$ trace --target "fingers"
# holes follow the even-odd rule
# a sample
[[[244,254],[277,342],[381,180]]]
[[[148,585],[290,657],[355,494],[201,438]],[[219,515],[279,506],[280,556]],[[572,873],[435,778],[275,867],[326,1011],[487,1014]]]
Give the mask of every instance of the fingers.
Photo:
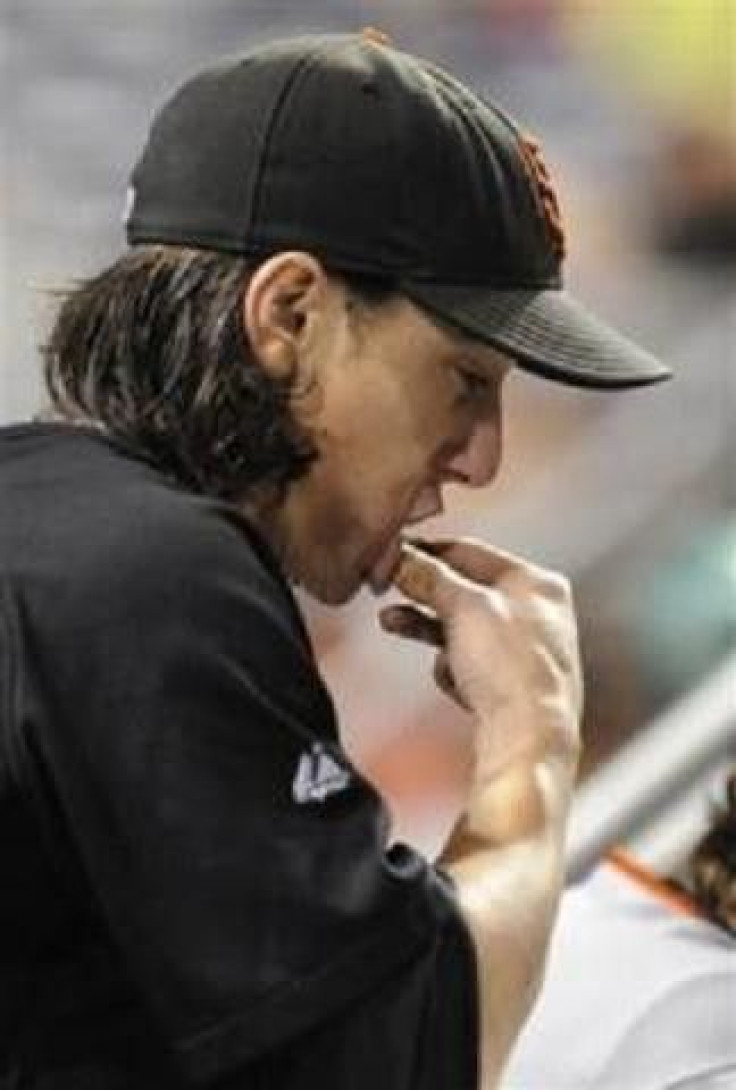
[[[394,634],[439,648],[445,647],[445,633],[443,624],[437,617],[425,609],[419,607],[402,604],[389,606],[379,612],[379,621],[384,630]]]
[[[447,655],[442,651],[436,658],[433,671],[433,675],[438,688],[464,710],[469,712],[473,709],[463,696],[457,686]]]
[[[441,621],[425,609],[407,605],[391,605],[379,612],[379,621],[384,630],[400,636],[433,646],[439,650],[435,660],[433,675],[438,688],[466,711],[472,710],[457,688],[445,649],[446,644],[445,629]]]
[[[569,583],[564,577],[474,540],[404,543],[394,583],[410,601],[386,608],[380,620],[385,629],[439,648],[434,677],[441,690],[487,722],[495,721],[499,707],[518,707],[522,719],[536,709],[541,737],[545,723],[571,754],[574,750],[582,693],[576,626]]]
[[[464,585],[462,578],[441,560],[418,548],[410,542],[403,542],[401,559],[394,580],[395,586],[407,597],[417,604],[428,608],[441,615],[446,615],[452,608],[458,592]]]
[[[479,541],[463,539],[446,541],[418,542],[404,541],[399,565],[394,577],[394,584],[403,594],[419,605],[427,607],[446,620],[457,604],[459,595],[482,588],[487,592],[512,575],[518,576],[518,582],[539,582],[547,573],[508,553],[490,547]]]
[[[445,649],[445,630],[441,621],[426,610],[418,607],[406,605],[393,605],[380,610],[379,621],[385,631],[430,645],[438,649],[440,653],[436,656],[433,672],[435,682],[440,690],[466,711],[472,710],[457,688]]]
[[[453,570],[471,581],[485,585],[493,585],[512,575],[530,577],[536,580],[552,574],[547,572],[523,558],[480,540],[471,538],[447,539],[419,540],[413,543],[418,550],[433,556],[442,561]]]

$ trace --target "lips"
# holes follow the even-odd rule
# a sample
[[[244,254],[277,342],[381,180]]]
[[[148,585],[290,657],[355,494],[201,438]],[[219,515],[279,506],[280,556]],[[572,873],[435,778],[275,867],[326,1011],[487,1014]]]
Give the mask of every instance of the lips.
[[[404,511],[404,515],[398,523],[394,522],[390,535],[379,544],[374,554],[369,558],[365,568],[365,581],[375,595],[382,595],[390,588],[401,558],[402,531],[411,526],[442,513],[443,509],[442,498],[439,483],[433,478],[414,491]]]
[[[380,555],[369,571],[367,577],[367,582],[373,594],[378,596],[387,592],[391,585],[401,558],[401,539],[396,535]]]

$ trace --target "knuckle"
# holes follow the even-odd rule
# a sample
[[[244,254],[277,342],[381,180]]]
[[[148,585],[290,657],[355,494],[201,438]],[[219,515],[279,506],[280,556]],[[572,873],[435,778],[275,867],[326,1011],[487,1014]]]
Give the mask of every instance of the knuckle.
[[[396,581],[397,587],[408,596],[423,601],[431,598],[433,594],[434,584],[433,572],[426,566],[418,564],[405,563],[402,568]]]

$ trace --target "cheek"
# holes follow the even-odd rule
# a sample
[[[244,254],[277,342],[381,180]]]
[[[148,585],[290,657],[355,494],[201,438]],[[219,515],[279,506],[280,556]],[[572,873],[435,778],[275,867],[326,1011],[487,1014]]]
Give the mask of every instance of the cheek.
[[[384,533],[413,503],[418,490],[425,486],[435,469],[439,452],[449,445],[462,444],[469,432],[469,414],[456,406],[451,391],[441,385],[415,381],[409,388],[406,384],[382,392],[383,396],[366,397],[330,421],[331,425],[316,438],[321,451],[318,473],[325,527],[329,526],[336,548],[338,533],[349,540]]]
[[[406,411],[406,406],[393,407],[362,416],[359,430],[333,438],[331,449],[332,465],[337,467],[332,477],[350,503],[368,512],[390,507],[412,490],[427,471],[437,439],[437,425],[429,411],[418,415]]]

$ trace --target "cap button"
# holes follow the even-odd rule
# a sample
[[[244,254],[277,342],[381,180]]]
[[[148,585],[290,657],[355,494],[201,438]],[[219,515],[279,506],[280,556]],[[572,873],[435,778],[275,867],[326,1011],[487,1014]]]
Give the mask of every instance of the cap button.
[[[380,45],[386,47],[391,47],[393,43],[389,35],[377,28],[370,26],[366,26],[360,32],[360,36],[366,41],[376,45]]]

